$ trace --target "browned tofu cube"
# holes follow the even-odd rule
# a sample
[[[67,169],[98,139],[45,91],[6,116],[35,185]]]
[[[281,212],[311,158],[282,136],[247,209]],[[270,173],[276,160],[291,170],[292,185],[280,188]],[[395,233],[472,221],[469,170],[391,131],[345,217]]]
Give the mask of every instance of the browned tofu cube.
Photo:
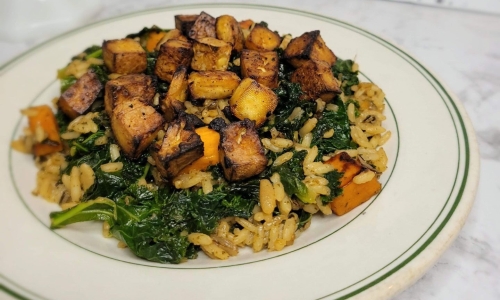
[[[173,29],[169,31],[165,33],[165,34],[157,44],[156,43],[155,50],[159,51],[162,44],[163,44],[167,41],[173,39],[175,39],[183,41],[188,42],[187,36],[186,38],[179,29]]]
[[[203,156],[204,150],[204,145],[199,135],[195,132],[194,127],[188,125],[185,118],[181,116],[170,124],[169,125],[163,139],[161,146],[156,144],[154,150],[153,148],[152,156],[161,175],[166,178],[171,178],[176,176],[180,171],[193,162]]]
[[[58,102],[59,108],[69,117],[73,119],[87,112],[96,99],[103,87],[94,72],[89,71],[81,77],[70,87],[62,94]]]
[[[188,37],[195,40],[208,37],[215,38],[216,36],[215,25],[216,19],[210,15],[202,11],[192,26],[189,31]]]
[[[229,181],[238,181],[246,179],[259,174],[266,168],[268,162],[257,131],[252,121],[245,119],[246,120],[231,123],[221,130],[221,142],[219,148],[219,154],[225,177]]]
[[[255,80],[259,83],[270,88],[278,88],[278,71],[279,61],[277,52],[273,51],[266,52],[262,52],[251,50],[244,49],[242,52],[240,59],[242,76],[245,78],[250,78]]]
[[[135,99],[140,101],[147,105],[151,105],[156,91],[155,87],[156,83],[152,76],[141,74],[131,74],[129,75],[125,75],[108,81],[105,86],[104,102],[106,111],[109,116],[111,116],[114,107],[121,103]]]
[[[161,107],[164,113],[164,116],[167,122],[169,122],[176,118],[180,111],[184,111],[184,103],[187,97],[188,84],[187,75],[187,68],[184,66],[180,66],[174,74],[170,85],[166,95],[161,103]]]
[[[272,51],[279,47],[281,41],[281,37],[276,33],[272,31],[266,27],[257,23],[248,36],[245,42],[245,46],[247,49],[259,51]]]
[[[193,51],[191,42],[180,41],[182,40],[171,39],[161,45],[157,60],[155,67],[155,74],[161,79],[170,82],[172,79],[174,73],[179,66],[189,67],[193,56]]]
[[[224,71],[227,69],[232,49],[231,45],[223,41],[213,38],[207,38],[200,39],[194,42],[193,49],[194,54],[193,58],[191,62],[191,69],[198,71]]]
[[[260,127],[272,113],[278,104],[278,99],[276,95],[272,90],[265,86],[260,84],[254,80],[249,78],[244,78],[234,92],[229,102],[231,113],[240,120],[249,119],[256,123],[256,127]]]
[[[240,83],[240,78],[235,73],[228,71],[208,71],[204,72],[193,72],[189,75],[188,84],[191,97],[194,100],[212,99],[212,100],[228,98],[231,96]]]
[[[131,100],[117,105],[113,110],[111,120],[111,126],[115,137],[125,156],[131,159],[137,159],[156,137],[158,132],[162,127],[164,123],[163,117],[152,107],[143,103],[138,100]]]
[[[199,15],[175,15],[175,28],[181,31],[183,35],[188,36],[191,28],[194,24],[197,19],[198,19]]]
[[[235,18],[229,15],[224,15],[216,18],[216,34],[218,39],[228,43],[228,44],[232,45],[234,52],[241,52],[243,48],[244,38],[243,33],[238,23]]]
[[[106,66],[112,73],[125,74],[141,73],[145,71],[147,66],[147,58],[145,50],[141,47],[140,43],[132,39],[126,38],[125,39],[104,41],[103,46],[103,59]]]
[[[284,52],[284,57],[289,60],[291,64],[297,68],[301,66],[305,62],[309,60],[325,61],[327,63],[331,66],[336,62],[336,57],[334,54],[326,45],[320,34],[320,30],[314,30],[316,31],[307,32],[291,40]]]
[[[293,72],[290,80],[295,83],[299,83],[304,93],[302,96],[305,99],[316,100],[318,97],[327,102],[332,100],[334,96],[341,93],[338,81],[334,78],[333,73],[328,62],[309,60]]]
[[[358,162],[352,158],[345,152],[341,152],[332,157],[327,161],[323,162],[332,166],[339,172],[343,173],[343,175],[340,179],[340,187],[344,187],[346,185],[357,175],[364,170],[363,166]]]

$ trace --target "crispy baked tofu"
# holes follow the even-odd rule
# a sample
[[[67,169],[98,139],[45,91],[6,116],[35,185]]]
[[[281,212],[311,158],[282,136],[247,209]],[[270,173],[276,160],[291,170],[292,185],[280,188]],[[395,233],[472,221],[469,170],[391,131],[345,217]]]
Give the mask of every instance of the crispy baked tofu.
[[[270,88],[278,88],[278,69],[279,65],[278,54],[274,51],[262,52],[251,50],[246,49],[242,51],[240,59],[242,77],[246,78],[250,78],[255,80],[259,83]]]
[[[272,31],[266,27],[259,24],[256,24],[246,39],[245,46],[247,49],[259,51],[272,51],[279,47],[281,41],[281,37],[277,33]]]
[[[153,101],[153,98],[156,92],[156,79],[150,76],[143,74],[132,74],[126,75],[108,81],[105,86],[104,102],[106,111],[109,116],[111,116],[113,109],[117,104],[135,99],[140,101],[147,105],[151,105]]]
[[[81,77],[60,96],[58,103],[59,108],[69,117],[73,119],[87,112],[98,96],[103,87],[101,83],[93,71],[89,71]]]
[[[163,139],[161,146],[155,144],[155,147],[152,152],[152,156],[161,175],[165,178],[171,178],[176,176],[180,171],[193,162],[203,156],[204,150],[204,145],[199,135],[195,132],[194,127],[190,126],[187,123],[185,118],[181,116],[177,119],[169,124]]]
[[[326,45],[320,34],[320,30],[314,30],[316,31],[307,32],[291,40],[284,52],[284,57],[289,60],[292,65],[297,68],[309,60],[323,61],[329,64],[330,68],[336,61],[336,57],[332,51]]]
[[[143,73],[147,67],[147,56],[145,51],[141,46],[139,42],[129,38],[124,39],[104,41],[102,46],[103,52],[103,59],[106,66],[112,73],[125,74]]]
[[[179,66],[189,67],[193,56],[193,52],[192,43],[175,39],[171,39],[161,45],[155,67],[155,74],[161,79],[170,82],[172,79],[173,75]]]
[[[302,66],[294,71],[291,76],[291,82],[299,83],[304,93],[302,96],[305,99],[313,100],[320,98],[326,102],[328,102],[332,100],[334,96],[341,93],[338,81],[334,77],[329,64],[323,61],[319,61],[309,60],[302,64]]]
[[[278,102],[278,99],[275,93],[267,87],[250,78],[244,78],[234,92],[229,102],[231,113],[240,120],[249,119],[256,123],[256,127],[260,127],[272,113],[276,107]]]
[[[216,37],[216,33],[215,28],[216,19],[210,15],[202,11],[194,23],[191,27],[187,36],[192,39],[197,40],[203,38],[209,37],[214,38]]]
[[[119,103],[113,110],[111,120],[111,126],[116,139],[121,149],[125,156],[131,159],[137,159],[156,137],[158,132],[162,127],[164,123],[163,117],[152,107],[138,100],[132,100],[127,102]]]
[[[211,37],[202,38],[194,42],[193,49],[194,54],[191,63],[191,69],[198,71],[225,71],[228,66],[231,53],[232,47],[231,45],[225,42]]]
[[[364,170],[361,164],[356,161],[345,152],[341,152],[333,156],[329,160],[324,162],[324,164],[328,164],[332,166],[339,172],[343,173],[343,175],[340,179],[340,187],[344,187],[346,185],[357,175]]]
[[[238,23],[235,18],[229,15],[222,15],[216,19],[216,35],[218,39],[223,41],[233,46],[233,52],[241,52],[243,48],[244,40],[243,33]]]
[[[188,84],[191,97],[193,100],[216,99],[222,99],[231,97],[231,96],[240,83],[240,78],[235,73],[228,71],[208,71],[204,72],[193,72],[189,75]]]
[[[181,31],[184,36],[188,36],[191,28],[192,27],[199,16],[198,14],[194,15],[175,15],[175,27],[176,29]]]
[[[165,34],[157,44],[156,43],[155,50],[159,51],[162,44],[171,39],[175,39],[188,42],[187,36],[186,38],[179,29],[173,29],[169,31],[165,33]]]
[[[219,154],[225,177],[229,181],[238,181],[252,177],[264,171],[268,162],[264,150],[253,122],[247,119],[232,123],[221,129],[221,142],[219,148]]]
[[[167,92],[164,99],[162,100],[161,105],[162,111],[164,112],[164,116],[167,122],[171,122],[172,120],[176,118],[180,111],[184,111],[184,102],[186,101],[188,88],[187,73],[187,68],[184,66],[180,66],[173,75],[171,83]]]

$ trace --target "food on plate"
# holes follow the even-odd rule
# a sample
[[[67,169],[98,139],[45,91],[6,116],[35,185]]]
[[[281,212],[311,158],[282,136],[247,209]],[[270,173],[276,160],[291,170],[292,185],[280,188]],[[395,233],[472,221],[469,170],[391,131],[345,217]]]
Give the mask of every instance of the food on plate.
[[[50,215],[53,230],[84,220],[103,222],[102,232],[105,237],[113,237],[139,257],[158,263],[179,263],[196,258],[200,251],[214,259],[228,259],[247,247],[255,251],[279,251],[290,245],[309,227],[315,213],[330,218],[344,215],[381,191],[379,177],[387,168],[388,159],[383,147],[392,134],[384,128],[384,92],[373,83],[359,82],[357,63],[337,58],[318,30],[307,32],[294,38],[289,34],[281,36],[264,22],[240,21],[229,15],[214,17],[205,12],[195,15],[176,15],[175,29],[167,30],[156,26],[85,49],[57,73],[61,83],[61,96],[55,99],[55,108],[45,105],[26,108],[22,112],[28,119],[28,125],[19,139],[12,142],[12,147],[21,152],[33,154],[38,168],[37,183],[33,193],[60,205],[62,209]]]

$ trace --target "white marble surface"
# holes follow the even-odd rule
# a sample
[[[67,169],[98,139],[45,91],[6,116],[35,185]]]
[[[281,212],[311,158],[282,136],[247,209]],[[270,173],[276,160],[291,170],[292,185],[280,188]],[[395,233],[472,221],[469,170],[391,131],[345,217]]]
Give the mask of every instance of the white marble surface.
[[[436,299],[500,299],[500,190],[500,65],[500,16],[494,13],[482,14],[471,11],[458,11],[386,1],[336,0],[310,1],[296,0],[292,1],[278,0],[272,4],[315,12],[353,23],[396,42],[433,70],[458,96],[466,108],[477,132],[481,155],[481,178],[476,202],[464,227],[457,239],[426,275],[411,287],[395,298],[399,300]],[[90,22],[152,7],[187,3],[192,1],[164,1],[154,0],[132,1],[107,0],[103,3],[104,9],[86,21]],[[50,36],[40,36],[35,40],[19,43],[14,43],[0,40],[0,65]],[[271,4],[267,1],[260,0],[253,3]]]

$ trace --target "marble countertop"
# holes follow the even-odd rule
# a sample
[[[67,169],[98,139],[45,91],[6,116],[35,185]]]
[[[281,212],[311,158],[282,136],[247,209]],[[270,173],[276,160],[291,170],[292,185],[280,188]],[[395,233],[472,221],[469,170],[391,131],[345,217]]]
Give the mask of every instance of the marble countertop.
[[[498,214],[500,208],[500,96],[500,15],[495,12],[481,12],[465,9],[441,8],[388,1],[330,0],[311,1],[295,0],[291,1],[281,0],[273,1],[257,0],[252,3],[270,4],[315,12],[355,24],[396,42],[433,70],[462,101],[476,130],[481,153],[481,176],[476,202],[464,227],[457,239],[432,268],[415,284],[397,296],[397,300],[436,299],[500,299],[500,218]],[[102,2],[104,9],[86,19],[84,24],[134,11],[160,6],[181,4],[201,1],[166,1],[154,0],[132,1],[107,0]],[[27,42],[12,42],[0,39],[0,65],[51,36],[43,35]],[[234,0],[230,2],[244,2]]]

